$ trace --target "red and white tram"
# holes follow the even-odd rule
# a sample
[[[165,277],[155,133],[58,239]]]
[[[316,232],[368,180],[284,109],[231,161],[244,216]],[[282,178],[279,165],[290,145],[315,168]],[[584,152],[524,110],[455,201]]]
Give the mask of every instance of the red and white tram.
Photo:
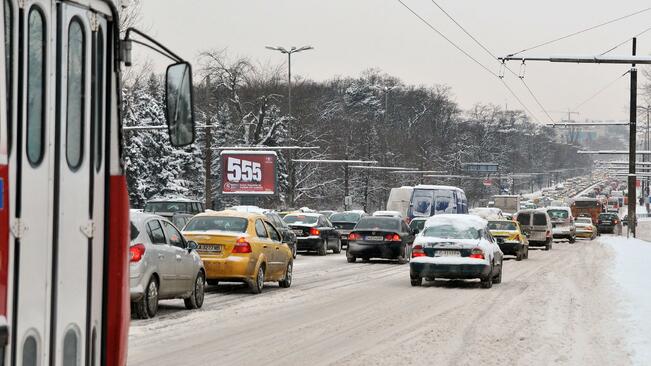
[[[127,57],[129,42],[120,43],[118,28],[119,22],[116,2],[108,0],[2,0],[5,4],[0,9],[4,41],[0,46],[0,118],[0,365],[125,365],[129,312],[128,272],[129,208],[126,182],[121,163],[120,75],[121,59]],[[179,146],[193,142],[190,66],[176,58],[176,63],[168,68],[167,86],[168,116],[171,142]]]

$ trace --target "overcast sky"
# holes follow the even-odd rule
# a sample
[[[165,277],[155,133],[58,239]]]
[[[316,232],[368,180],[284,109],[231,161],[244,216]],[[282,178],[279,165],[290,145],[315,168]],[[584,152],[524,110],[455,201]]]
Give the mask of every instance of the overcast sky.
[[[311,45],[316,49],[296,55],[292,63],[292,72],[306,78],[326,80],[338,75],[355,77],[368,68],[378,68],[402,79],[405,83],[429,85],[442,84],[451,87],[454,99],[465,109],[477,103],[493,103],[523,109],[516,100],[497,79],[454,48],[420,21],[396,0],[142,0],[142,27],[182,56],[194,62],[201,50],[226,48],[231,56],[245,56],[262,63],[285,63],[283,55],[264,49],[266,45],[294,46]],[[494,54],[505,55],[651,6],[648,0],[611,1],[607,0],[436,0],[440,5]],[[525,80],[555,120],[568,117],[558,112],[573,108],[630,69],[626,65],[560,64],[530,62],[526,66]],[[528,55],[551,55],[566,54],[593,55],[601,53],[651,26],[651,11],[529,52]],[[429,0],[402,0],[435,27],[497,74],[500,65],[464,34]],[[579,108],[575,119],[628,120],[629,77],[623,77],[592,101]],[[540,122],[549,121],[516,76],[506,75],[506,80]],[[651,54],[651,31],[638,38],[638,54]],[[167,61],[150,53],[138,52],[138,57],[150,57],[159,68]],[[616,50],[611,54],[631,54],[629,43]],[[521,65],[512,62],[511,67],[517,72]]]

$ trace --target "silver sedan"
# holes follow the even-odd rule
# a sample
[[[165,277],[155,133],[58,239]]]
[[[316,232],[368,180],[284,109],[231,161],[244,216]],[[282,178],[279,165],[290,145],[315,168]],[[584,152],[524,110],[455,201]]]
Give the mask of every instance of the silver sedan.
[[[169,221],[157,215],[131,211],[130,275],[130,287],[131,309],[132,313],[135,317],[144,319],[154,317],[158,310],[158,301],[162,299],[183,298],[187,309],[196,309],[202,306],[204,298],[205,272],[202,261],[196,250],[197,246],[195,242],[186,240],[176,227]]]

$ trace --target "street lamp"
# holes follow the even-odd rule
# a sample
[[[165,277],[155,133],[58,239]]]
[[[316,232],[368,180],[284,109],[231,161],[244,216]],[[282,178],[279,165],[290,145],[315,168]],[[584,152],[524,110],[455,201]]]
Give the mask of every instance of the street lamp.
[[[277,46],[276,47],[270,46],[266,46],[267,49],[280,52],[288,55],[288,115],[291,119],[292,115],[291,104],[291,55],[295,53],[315,49],[311,46],[303,46],[298,48],[293,46],[288,50],[283,47]]]

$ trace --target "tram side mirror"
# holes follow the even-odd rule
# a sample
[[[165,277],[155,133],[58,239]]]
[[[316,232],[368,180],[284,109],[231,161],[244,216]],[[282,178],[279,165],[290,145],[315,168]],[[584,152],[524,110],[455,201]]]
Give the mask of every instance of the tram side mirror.
[[[191,144],[194,140],[194,121],[192,91],[192,72],[190,64],[186,62],[181,62],[168,66],[166,73],[166,114],[170,140],[171,144],[176,147],[181,147]]]

